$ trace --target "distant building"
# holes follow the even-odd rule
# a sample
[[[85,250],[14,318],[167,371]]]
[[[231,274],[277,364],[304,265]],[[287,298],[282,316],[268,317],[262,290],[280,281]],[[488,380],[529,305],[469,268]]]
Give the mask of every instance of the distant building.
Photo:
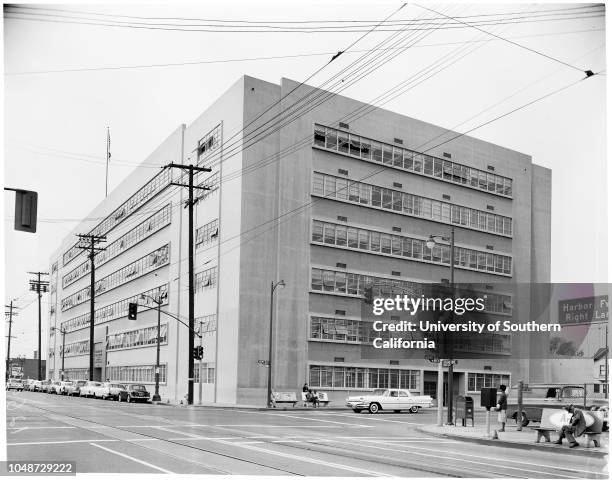
[[[385,387],[403,387],[421,393],[436,395],[437,369],[422,356],[409,359],[363,359],[362,347],[370,344],[368,322],[361,317],[364,288],[387,283],[409,291],[449,278],[450,251],[447,245],[429,250],[425,243],[430,235],[446,235],[455,227],[456,282],[489,284],[487,311],[498,317],[530,320],[529,293],[513,304],[514,292],[498,285],[550,281],[551,170],[533,164],[530,156],[465,135],[440,145],[455,134],[446,129],[337,95],[319,105],[311,101],[310,110],[291,123],[290,107],[313,89],[283,78],[279,85],[244,76],[189,126],[181,125],[63,241],[51,258],[50,326],[66,330],[66,347],[59,332],[50,330],[49,377],[59,378],[63,350],[66,374],[72,378],[87,378],[89,358],[89,262],[77,243],[76,233],[107,235],[106,250],[96,256],[95,379],[153,384],[157,317],[151,299],[167,293],[162,309],[187,321],[187,228],[186,190],[170,183],[186,183],[178,171],[150,169],[170,162],[210,166],[213,172],[197,176],[199,202],[196,207],[196,326],[203,336],[204,358],[195,380],[203,379],[202,399],[207,402],[265,404],[266,396],[270,298],[270,282],[284,280],[286,288],[276,291],[274,304],[273,389],[296,391],[305,383],[328,394],[333,404],[341,404],[347,395]],[[465,346],[465,351],[486,354],[487,360],[460,360],[454,375],[455,392],[477,397],[481,388],[529,378],[540,369],[529,364],[531,346],[512,342],[511,336],[493,335],[477,346]],[[161,399],[182,400],[187,392],[188,330],[173,319],[162,314]],[[143,304],[137,320],[127,320],[128,302]],[[283,111],[286,116],[279,126],[267,122]]]
[[[10,369],[10,376],[27,379],[38,379],[38,358],[29,359],[16,357],[18,358],[11,358],[9,365]],[[44,377],[46,372],[46,360],[41,360],[42,372]]]

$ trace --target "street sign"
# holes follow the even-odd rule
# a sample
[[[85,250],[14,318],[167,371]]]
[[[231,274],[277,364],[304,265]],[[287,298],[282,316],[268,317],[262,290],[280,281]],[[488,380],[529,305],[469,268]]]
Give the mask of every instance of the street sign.
[[[440,359],[432,355],[429,355],[425,357],[429,362],[434,363],[436,364],[440,362]]]
[[[456,360],[443,360],[442,363],[443,367],[449,368],[451,365],[456,365],[458,361]]]
[[[264,366],[269,366],[269,361],[267,360],[258,360],[257,363]]]

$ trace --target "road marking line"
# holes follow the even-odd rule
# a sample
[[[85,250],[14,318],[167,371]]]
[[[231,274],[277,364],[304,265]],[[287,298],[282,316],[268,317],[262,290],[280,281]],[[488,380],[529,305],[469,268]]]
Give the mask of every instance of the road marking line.
[[[341,464],[331,462],[327,462],[319,459],[281,452],[260,447],[257,447],[249,445],[245,445],[229,442],[219,440],[218,443],[229,445],[234,447],[239,446],[245,449],[251,450],[277,456],[319,465],[322,465],[342,470],[374,476],[387,477],[392,477],[393,475],[365,469],[361,469]]]
[[[164,427],[156,427],[156,429],[169,432],[187,436],[187,437],[196,438],[200,436],[197,434],[191,434],[187,432],[184,432]]]
[[[110,439],[93,439],[91,440],[77,440],[55,441],[43,441],[21,442],[17,442],[7,443],[8,446],[35,445],[56,444],[81,443],[102,442],[114,442],[120,440]]]
[[[258,424],[222,424],[218,425],[214,425],[210,427],[258,427],[279,428],[337,428],[331,425],[280,425]]]
[[[35,427],[21,427],[20,430],[31,430],[50,429],[73,429],[77,427],[71,426],[37,426]]]
[[[399,420],[387,419],[376,417],[371,417],[362,415],[340,414],[335,414],[333,415],[351,418],[371,420],[382,421],[402,424],[415,425],[425,425],[424,423],[412,422],[403,421]]]
[[[283,417],[293,418],[305,420],[311,420],[319,422],[324,422],[342,425],[346,425],[361,428],[374,428],[371,426],[342,422],[323,420],[315,418],[307,417],[303,417],[292,415],[283,414],[275,413],[270,413],[268,414]]]
[[[101,449],[120,456],[136,462],[149,467],[160,471],[167,474],[174,474],[170,471],[144,461],[120,452],[118,452],[95,443],[91,443],[91,445],[97,447]]]
[[[566,467],[548,465],[540,463],[533,463],[514,459],[502,458],[498,456],[494,457],[490,457],[470,454],[460,452],[444,450],[443,454],[450,454],[481,459],[498,461],[502,460],[509,463],[518,463],[518,464],[555,469],[581,473],[587,473],[601,475],[608,475],[601,472],[596,472]],[[438,450],[433,448],[429,448],[406,445],[402,445],[401,447],[421,449],[436,453]],[[374,440],[370,440],[373,442],[378,443],[385,443],[389,445],[394,445],[393,443],[385,442],[378,442]],[[432,457],[436,457],[436,455],[431,455]]]
[[[474,464],[492,466],[496,468],[503,468],[523,472],[528,472],[553,476],[554,477],[562,476],[577,479],[582,477],[574,477],[567,474],[555,473],[540,471],[529,469],[520,468],[516,466],[510,466],[500,465],[497,463],[501,460],[496,457],[478,457],[490,460],[495,462],[495,464],[488,462],[480,462],[463,458],[452,457],[427,453],[417,452],[413,450],[404,450],[382,447],[379,445],[366,445],[362,443],[353,443],[345,441],[343,442],[349,445],[357,445],[361,447],[372,448],[376,448],[388,451],[421,455],[426,457],[430,457],[464,462],[470,464]],[[459,454],[467,458],[470,454]],[[418,449],[421,447],[413,447],[407,446],[405,447]],[[466,469],[466,467],[456,467],[460,469]],[[558,467],[552,467],[561,471]],[[425,450],[433,451],[433,449],[427,449]],[[444,453],[454,453],[445,451]],[[586,471],[577,471],[581,473]],[[601,473],[596,474],[601,475]]]

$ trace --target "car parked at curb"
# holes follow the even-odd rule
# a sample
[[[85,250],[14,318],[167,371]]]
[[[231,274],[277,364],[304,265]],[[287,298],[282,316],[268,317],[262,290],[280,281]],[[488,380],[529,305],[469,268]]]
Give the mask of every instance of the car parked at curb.
[[[140,401],[148,402],[150,398],[150,394],[147,390],[145,386],[141,384],[128,384],[125,390],[119,390],[119,401],[126,401],[129,403],[133,401],[135,402]]]
[[[41,386],[41,391],[45,393],[49,393],[49,391],[52,381],[50,380],[43,380]]]
[[[49,385],[48,392],[48,393],[53,394],[60,394],[61,392],[62,386],[62,382],[60,381],[54,381]]]
[[[66,385],[66,394],[70,396],[79,396],[81,387],[85,385],[88,382],[85,380],[72,380],[71,385]]]
[[[91,381],[87,381],[84,385],[80,387],[79,397],[83,397],[81,396],[90,397],[95,397],[95,391],[98,387],[102,386],[102,382]]]
[[[41,392],[42,390],[42,381],[38,380],[31,380],[27,388],[25,388],[29,391],[36,392]]]
[[[356,413],[360,413],[363,410],[368,410],[372,415],[382,410],[392,410],[396,413],[406,410],[416,414],[420,408],[428,408],[433,406],[433,399],[429,396],[413,395],[408,389],[377,389],[371,393],[347,398],[346,405]]]
[[[110,385],[112,385],[108,382],[104,382],[99,385],[100,386],[95,386],[93,389],[93,394],[94,398],[99,398],[106,399],[110,397]]]
[[[6,390],[13,390],[22,391],[23,389],[23,384],[21,379],[13,378],[8,378],[6,386]]]
[[[60,384],[60,388],[58,393],[62,395],[67,395],[68,393],[68,387],[69,387],[74,383],[71,381],[61,381]]]
[[[119,401],[119,395],[121,391],[127,391],[127,389],[126,385],[114,383],[111,383],[109,387],[109,398]]]

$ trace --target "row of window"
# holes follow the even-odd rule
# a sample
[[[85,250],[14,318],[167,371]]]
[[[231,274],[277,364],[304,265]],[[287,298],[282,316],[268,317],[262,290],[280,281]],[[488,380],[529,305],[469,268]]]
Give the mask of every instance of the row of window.
[[[511,355],[511,335],[505,334],[481,334],[477,336],[464,336],[453,340],[453,347],[455,350],[473,353],[488,353],[506,355]]]
[[[89,234],[100,236],[108,233],[170,184],[172,180],[172,169],[164,169],[99,224],[88,233]],[[63,266],[65,266],[75,258],[82,250],[78,247],[81,243],[77,243],[64,253],[63,258]]]
[[[122,383],[155,383],[155,365],[123,366],[111,366],[106,366],[106,377],[113,382]],[[160,364],[159,369],[159,379],[160,383],[166,383],[167,379],[167,364]]]
[[[356,203],[380,209],[392,211],[445,223],[457,225],[472,229],[508,236],[512,236],[512,218],[458,205],[406,193],[396,190],[381,187],[321,173],[315,172],[313,176],[313,194],[348,202]]]
[[[314,136],[314,145],[323,148],[378,163],[386,164],[404,170],[444,180],[450,182],[504,196],[512,197],[512,179],[497,175],[454,162],[437,158],[429,155],[341,131],[333,128],[315,125]]]
[[[89,348],[89,339],[85,339],[87,340],[83,340],[66,344],[64,348],[64,356],[67,357],[79,356],[87,354],[90,352]],[[62,347],[60,345],[60,354]]]
[[[206,363],[196,364],[194,368],[194,382],[199,384],[200,378],[200,372],[202,377],[202,384],[208,383],[210,384],[215,383],[215,363],[213,362]]]
[[[88,368],[70,368],[64,370],[64,378],[68,380],[89,380],[89,372]]]
[[[394,295],[398,291],[413,297],[429,296],[430,284],[371,276],[343,271],[328,270],[316,268],[312,268],[311,275],[311,290],[340,294],[363,296],[365,288],[373,287],[373,297]],[[475,292],[473,296],[484,297],[485,312],[507,314],[511,314],[511,296],[495,293],[481,293]]]
[[[157,326],[148,327],[107,335],[107,350],[116,350],[130,348],[140,346],[156,345],[157,341]],[[160,327],[160,344],[164,344],[167,343],[167,324],[162,324]]]
[[[169,263],[169,244],[166,245],[116,271],[96,282],[95,287],[95,292],[96,296],[111,290],[117,287],[153,271]],[[63,299],[61,303],[61,311],[66,311],[90,299],[90,288],[86,287]]]
[[[201,138],[198,142],[198,147],[197,154],[198,156],[197,165],[209,166],[212,162],[213,154],[220,145],[221,137],[221,124],[219,124]]]
[[[506,374],[484,373],[468,373],[468,391],[479,391],[483,388],[498,388],[502,384],[506,385],[506,387],[510,387],[510,376]]]
[[[106,247],[106,249],[96,254],[94,262],[97,269],[104,264],[171,223],[171,204],[169,204],[130,231]],[[64,276],[62,280],[62,286],[65,288],[83,277],[90,272],[91,262],[87,260]]]
[[[195,243],[195,248],[197,249],[207,244],[211,243],[214,239],[218,238],[219,232],[219,227],[218,218],[201,227],[196,230]]]
[[[425,240],[416,239],[399,235],[395,235],[333,223],[313,220],[312,242],[356,249],[378,253],[382,253],[416,260],[450,265],[450,245],[437,245],[432,249],[428,248]],[[455,246],[455,266],[487,272],[510,275],[512,268],[512,258],[508,256],[469,249]]]
[[[195,318],[195,332],[201,334],[212,332],[216,331],[217,327],[217,317],[215,313],[210,315],[203,316],[201,317]]]
[[[215,173],[211,175],[202,182],[197,186],[209,188],[205,190],[197,190],[200,191],[198,197],[200,199],[205,199],[218,189],[220,184],[220,177],[219,172],[215,172]]]
[[[195,292],[206,289],[211,288],[215,286],[217,281],[217,268],[216,266],[195,274]]]
[[[94,314],[95,324],[103,323],[115,319],[127,316],[129,303],[135,303],[146,306],[152,309],[158,307],[151,299],[162,299],[162,306],[168,304],[168,296],[163,296],[168,294],[168,284],[163,285],[143,292],[144,298],[143,300],[140,294],[125,299],[100,308],[96,309]],[[72,332],[89,326],[91,314],[87,313],[61,323],[61,329],[66,332]]]
[[[382,388],[400,388],[414,390],[419,390],[420,382],[420,371],[416,370],[377,368],[370,368],[335,366],[310,365],[309,370],[309,386],[319,388],[369,388],[373,389]]]

